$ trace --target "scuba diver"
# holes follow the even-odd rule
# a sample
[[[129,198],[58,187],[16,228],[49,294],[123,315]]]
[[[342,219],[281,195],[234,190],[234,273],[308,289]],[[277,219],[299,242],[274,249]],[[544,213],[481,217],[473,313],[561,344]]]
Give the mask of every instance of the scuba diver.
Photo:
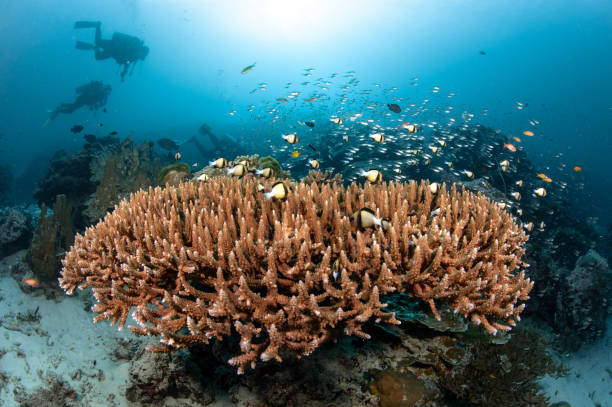
[[[122,82],[131,64],[132,68],[129,74],[131,77],[137,61],[145,59],[149,52],[149,48],[145,46],[143,41],[137,37],[115,32],[110,39],[101,39],[100,22],[80,21],[76,21],[74,27],[75,29],[88,28],[95,28],[95,36],[94,45],[80,41],[76,41],[76,48],[83,50],[94,50],[96,60],[102,60],[112,58],[123,68],[121,75]]]
[[[74,90],[78,95],[76,100],[72,103],[63,103],[61,104],[51,112],[50,120],[54,120],[58,114],[63,113],[68,114],[84,106],[88,106],[92,110],[96,110],[102,107],[107,103],[107,99],[112,89],[110,85],[104,85],[102,81],[92,81],[89,83],[78,87]]]

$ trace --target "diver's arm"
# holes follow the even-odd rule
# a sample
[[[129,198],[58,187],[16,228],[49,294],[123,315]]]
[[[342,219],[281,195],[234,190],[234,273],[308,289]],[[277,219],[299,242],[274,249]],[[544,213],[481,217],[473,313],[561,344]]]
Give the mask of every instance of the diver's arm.
[[[138,60],[133,60],[135,61],[131,62],[131,69],[129,73],[129,75],[130,77],[133,73],[135,69],[135,66]]]

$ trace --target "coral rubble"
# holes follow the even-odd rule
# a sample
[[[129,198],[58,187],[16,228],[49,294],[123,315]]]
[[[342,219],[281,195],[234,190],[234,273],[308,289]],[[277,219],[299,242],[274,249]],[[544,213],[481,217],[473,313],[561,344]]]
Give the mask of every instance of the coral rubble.
[[[92,288],[98,302],[94,307],[95,321],[110,320],[122,328],[131,309],[139,327],[129,327],[136,334],[161,336],[162,345],[150,350],[167,351],[226,337],[235,332],[240,336],[240,354],[229,360],[240,372],[259,361],[280,360],[283,351],[305,356],[327,341],[343,333],[369,339],[363,325],[369,320],[399,323],[393,314],[386,311],[378,296],[399,290],[428,304],[432,313],[439,319],[438,306],[444,304],[493,334],[511,329],[516,323],[533,284],[519,269],[526,236],[510,215],[484,196],[443,186],[434,189],[428,182],[343,187],[337,184],[293,184],[287,201],[265,200],[254,180],[216,179],[201,183],[188,183],[134,193],[98,224],[77,237],[73,248],[65,256],[60,284],[70,295],[77,288]],[[386,227],[360,230],[350,223],[352,213],[365,207],[388,219]]]

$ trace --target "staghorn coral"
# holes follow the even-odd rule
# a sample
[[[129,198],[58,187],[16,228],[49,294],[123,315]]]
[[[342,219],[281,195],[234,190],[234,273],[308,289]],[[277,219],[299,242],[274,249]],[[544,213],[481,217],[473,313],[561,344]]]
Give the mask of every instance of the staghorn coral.
[[[330,171],[324,171],[324,172],[317,170],[311,170],[306,177],[302,178],[302,182],[310,184],[311,183],[323,184],[324,183],[337,183],[342,184],[343,180],[342,175],[338,173],[335,174]]]
[[[362,326],[369,320],[399,323],[393,313],[385,312],[378,296],[397,290],[426,302],[439,319],[436,303],[444,303],[491,333],[510,330],[524,307],[515,303],[526,300],[533,285],[523,272],[516,273],[527,237],[510,215],[484,196],[442,187],[435,195],[427,182],[394,183],[360,186],[353,184],[347,188],[336,184],[294,184],[287,201],[264,200],[255,180],[218,179],[203,183],[185,183],[177,187],[155,188],[133,194],[96,225],[78,237],[64,260],[60,284],[69,295],[77,288],[92,288],[98,302],[94,307],[95,321],[108,320],[122,328],[131,309],[139,327],[129,327],[136,334],[161,336],[162,345],[150,350],[167,351],[231,335],[234,330],[240,335],[240,355],[229,360],[241,372],[258,361],[281,360],[281,349],[306,356],[329,338],[342,333],[369,339]],[[389,228],[358,230],[350,223],[350,214],[365,206],[390,219]]]

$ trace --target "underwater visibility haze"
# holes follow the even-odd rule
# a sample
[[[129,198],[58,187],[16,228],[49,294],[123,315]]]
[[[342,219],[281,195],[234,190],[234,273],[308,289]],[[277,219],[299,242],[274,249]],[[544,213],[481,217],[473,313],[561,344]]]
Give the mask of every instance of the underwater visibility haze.
[[[612,152],[612,8],[604,1],[276,1],[116,0],[80,2],[0,0],[0,277],[0,406],[101,406],[612,406],[612,342],[610,338],[612,229],[610,159]]]

